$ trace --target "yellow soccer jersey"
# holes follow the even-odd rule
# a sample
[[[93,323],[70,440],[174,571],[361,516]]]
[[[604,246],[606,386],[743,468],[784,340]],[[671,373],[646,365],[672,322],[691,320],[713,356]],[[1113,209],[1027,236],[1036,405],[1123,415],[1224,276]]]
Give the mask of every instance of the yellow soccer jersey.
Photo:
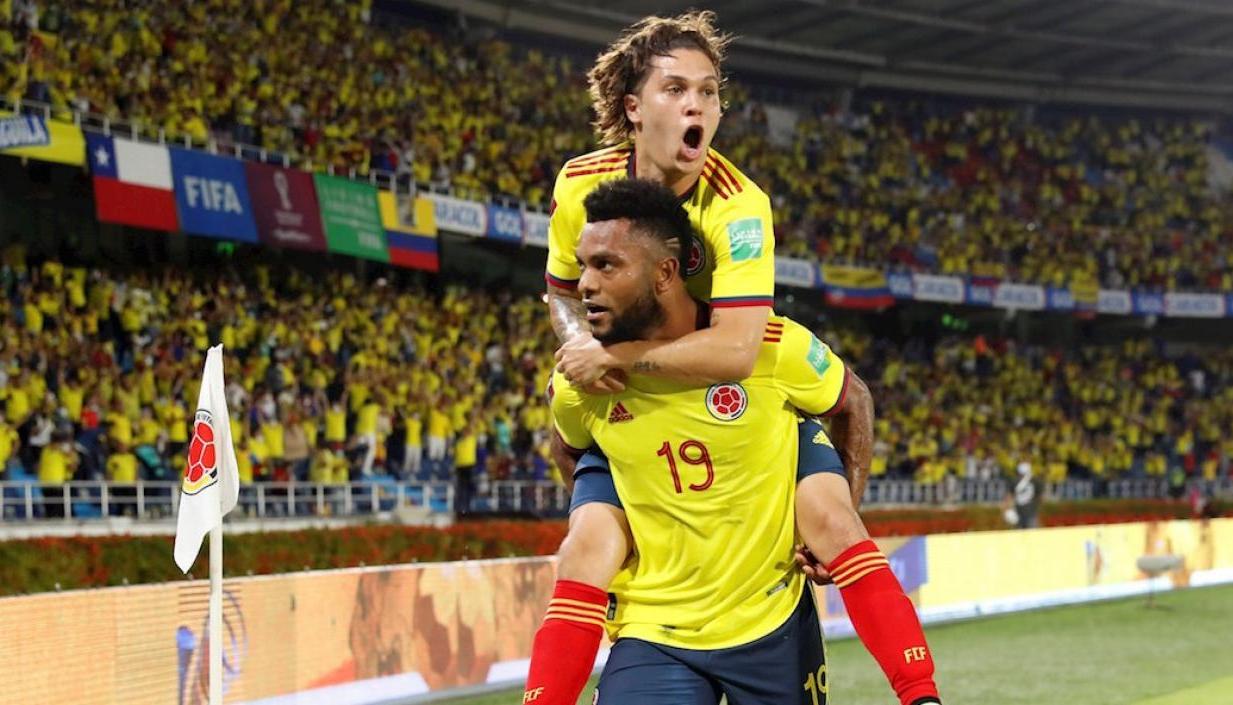
[[[716,307],[772,306],[774,283],[774,239],[770,198],[718,152],[711,148],[701,178],[682,200],[695,231],[689,247],[685,278],[691,295]],[[585,221],[584,197],[603,182],[635,175],[633,145],[628,143],[569,160],[558,175],[554,189],[549,230],[549,251],[546,279],[551,286],[574,289],[581,273],[574,253]]]
[[[621,394],[587,396],[556,375],[553,380],[552,406],[556,430],[567,445],[581,450],[596,444],[606,455],[634,537],[635,554],[609,587],[616,599],[609,626],[612,637],[633,637],[674,647],[714,650],[752,642],[779,627],[797,606],[805,581],[793,561],[795,480],[797,460],[797,411],[824,416],[842,406],[848,377],[845,364],[805,328],[785,317],[771,316],[752,376],[740,382],[695,389],[650,377],[634,376]]]

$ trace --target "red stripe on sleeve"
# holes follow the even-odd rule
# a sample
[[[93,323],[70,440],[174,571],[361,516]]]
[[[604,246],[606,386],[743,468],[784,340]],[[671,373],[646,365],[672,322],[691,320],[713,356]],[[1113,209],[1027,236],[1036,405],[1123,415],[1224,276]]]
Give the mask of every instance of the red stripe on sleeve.
[[[547,272],[545,274],[545,279],[548,284],[557,288],[563,289],[571,291],[576,290],[578,285],[578,280],[567,280],[558,278]]]
[[[839,398],[831,408],[818,416],[824,417],[828,417],[836,413],[841,410],[846,400],[846,395],[848,390],[850,377],[850,370],[845,367],[844,378],[841,388]]]

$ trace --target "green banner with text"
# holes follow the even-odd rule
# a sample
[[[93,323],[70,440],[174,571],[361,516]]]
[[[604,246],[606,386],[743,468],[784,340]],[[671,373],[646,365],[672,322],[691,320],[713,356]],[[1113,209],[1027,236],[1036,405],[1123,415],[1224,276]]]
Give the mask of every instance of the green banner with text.
[[[322,174],[315,174],[314,180],[329,251],[382,262],[389,262],[389,254],[385,232],[382,223],[378,204],[376,188],[368,184]]]

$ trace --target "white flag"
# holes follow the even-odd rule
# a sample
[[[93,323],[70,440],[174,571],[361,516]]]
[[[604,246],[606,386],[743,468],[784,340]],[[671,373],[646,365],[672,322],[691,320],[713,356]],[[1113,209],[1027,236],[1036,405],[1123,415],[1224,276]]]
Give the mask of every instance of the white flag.
[[[187,573],[198,555],[203,539],[237,503],[239,486],[238,467],[231,434],[230,419],[226,403],[221,344],[208,349],[183,479],[177,521],[174,554],[176,564]]]

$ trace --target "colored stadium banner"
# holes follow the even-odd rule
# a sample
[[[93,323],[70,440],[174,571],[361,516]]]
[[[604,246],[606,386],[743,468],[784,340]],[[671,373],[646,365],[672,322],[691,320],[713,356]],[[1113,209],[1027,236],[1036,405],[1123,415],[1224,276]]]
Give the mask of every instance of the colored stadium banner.
[[[828,304],[837,307],[859,309],[874,309],[883,308],[894,304],[894,299],[890,292],[885,273],[879,270],[861,267],[834,265],[822,265],[821,276],[825,299]]]
[[[971,305],[982,306],[993,306],[997,288],[1000,284],[1000,280],[984,277],[972,277],[967,280],[965,302]]]
[[[912,287],[912,299],[920,301],[928,301],[948,303],[962,303],[964,299],[965,289],[963,280],[959,277],[915,274],[911,277]]]
[[[1102,289],[1098,291],[1097,306],[1097,311],[1102,314],[1126,315],[1131,313],[1133,309],[1130,292],[1123,290],[1108,290]]]
[[[94,196],[97,216],[100,221],[157,230],[174,231],[178,229],[178,225],[170,159],[167,148],[161,145],[138,142],[91,133],[86,136],[90,166],[93,176]]]
[[[533,212],[524,212],[524,244],[544,248],[548,248],[548,238],[550,218],[547,214]]]
[[[42,116],[28,115],[19,115],[6,111],[0,111],[0,154],[79,166],[85,165],[85,140],[81,129],[76,125],[55,120],[45,120]]]
[[[1073,294],[1068,288],[1062,287],[1048,287],[1046,290],[1046,303],[1045,308],[1058,311],[1075,311],[1075,304]]]
[[[1156,292],[1148,292],[1135,290],[1131,292],[1132,302],[1132,313],[1136,315],[1145,316],[1151,315],[1158,316],[1165,315],[1166,309],[1166,300],[1164,294]]]
[[[269,245],[314,251],[326,251],[327,245],[324,231],[321,223],[312,175],[295,169],[288,169],[260,163],[248,162],[244,167],[260,241]]]
[[[183,229],[192,233],[252,242],[254,229],[260,243],[318,251],[329,250],[408,267],[437,271],[440,266],[436,234],[441,231],[541,247],[548,246],[548,215],[435,194],[415,198],[415,204],[397,207],[382,194],[373,209],[367,205],[374,190],[366,184],[252,162],[243,163],[247,189],[237,180],[238,168],[232,160],[184,150],[163,147],[90,134],[86,136],[88,160],[95,175],[96,203],[100,220],[161,230]],[[862,266],[822,265],[796,258],[776,257],[777,284],[823,290],[826,303],[843,308],[880,309],[902,300],[1016,309],[1072,312],[1080,317],[1097,314],[1206,318],[1233,317],[1233,295],[1100,289],[1092,282],[1077,282],[1064,288],[1005,282],[995,277],[938,275],[886,271]],[[43,139],[40,129],[47,128],[54,147],[57,129],[77,130],[58,122],[34,122],[23,116],[16,122],[0,120],[0,152],[21,154],[44,146],[2,147],[6,144],[32,145]],[[319,192],[328,192],[330,201],[318,204]],[[172,197],[172,162],[176,178]]]
[[[202,152],[172,147],[170,152],[176,202],[181,229],[189,233],[252,243],[258,243],[257,231],[246,181],[244,163],[234,159],[210,155]]]
[[[485,236],[496,240],[521,244],[523,240],[524,223],[521,210],[489,203],[487,207],[487,224]]]
[[[1096,311],[1099,297],[1099,288],[1096,282],[1072,282],[1069,288],[1074,302],[1074,307],[1076,311],[1089,313]]]
[[[389,262],[389,255],[384,228],[378,206],[376,188],[369,184],[324,174],[314,174],[314,180],[321,217],[330,251],[376,261]]]
[[[775,284],[780,284],[808,288],[814,288],[817,284],[817,266],[811,262],[792,258],[775,256]]]
[[[888,288],[893,297],[897,299],[905,299],[910,300],[914,298],[914,290],[913,275],[900,272],[888,272],[887,275]]]
[[[433,194],[428,197],[434,202],[436,224],[438,229],[476,237],[483,237],[487,230],[487,213],[484,205],[469,201],[452,197]]]
[[[389,261],[396,266],[439,272],[439,259],[434,208],[433,202],[426,198],[381,191],[378,195],[380,214],[389,249]]]
[[[1219,318],[1226,316],[1225,305],[1225,297],[1218,294],[1201,294],[1172,292],[1164,294],[1164,315],[1171,317],[1206,318]]]
[[[1044,288],[1040,286],[1004,282],[998,285],[994,295],[993,306],[1000,308],[1011,309],[1042,310],[1046,308],[1046,297]]]
[[[224,587],[225,702],[255,705],[368,705],[487,684],[516,684],[525,678],[532,641],[556,580],[552,557],[393,566],[228,579]],[[876,540],[925,623],[1192,586],[1233,582],[1233,519],[1065,527],[1024,531],[977,532]],[[21,635],[19,639],[0,639],[0,660],[6,669],[4,702],[73,705],[96,703],[204,705],[205,641],[208,581],[197,580],[162,584],[49,593],[0,599],[0,633]],[[833,585],[817,589],[822,620],[829,638],[852,634],[843,603]],[[1149,582],[1134,563],[1141,555],[1181,555],[1184,567]]]

